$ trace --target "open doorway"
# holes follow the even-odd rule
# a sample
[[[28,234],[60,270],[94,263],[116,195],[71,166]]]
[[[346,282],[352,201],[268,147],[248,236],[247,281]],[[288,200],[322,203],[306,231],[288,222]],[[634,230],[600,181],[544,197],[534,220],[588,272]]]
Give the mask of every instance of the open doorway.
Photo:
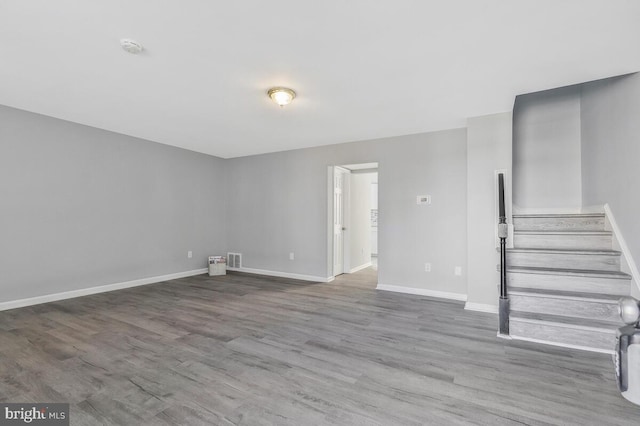
[[[329,215],[329,274],[334,277],[346,274],[356,274],[351,278],[363,278],[368,277],[372,285],[377,284],[378,255],[378,163],[364,163],[333,166],[329,168],[329,198],[330,202]]]

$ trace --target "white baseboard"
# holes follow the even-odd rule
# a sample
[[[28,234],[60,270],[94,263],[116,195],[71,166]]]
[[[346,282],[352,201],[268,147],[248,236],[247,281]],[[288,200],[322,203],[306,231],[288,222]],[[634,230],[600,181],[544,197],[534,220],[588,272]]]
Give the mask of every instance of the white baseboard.
[[[4,302],[0,302],[0,311],[18,308],[40,304],[106,292],[140,286],[171,280],[203,274],[208,272],[207,268],[171,274],[146,278],[123,282],[57,293],[16,300]]]
[[[445,292],[427,289],[382,284],[378,284],[376,289],[379,290],[402,293],[425,296],[431,297],[448,299],[462,301],[466,301],[468,295],[457,293]]]
[[[350,269],[349,273],[354,273],[372,266],[372,262],[370,261],[362,265]]]
[[[629,267],[632,278],[639,293],[640,291],[640,274],[637,266],[628,247],[614,216],[609,204],[605,204],[604,209],[606,217],[610,224],[615,238],[619,245],[625,261]]]
[[[333,281],[336,277],[325,277],[308,275],[293,273],[275,271],[258,269],[252,268],[243,267],[241,268],[227,268],[227,270],[247,273],[261,275],[295,279],[300,280],[316,282],[329,282]]]
[[[498,306],[490,304],[483,304],[470,302],[466,301],[464,309],[467,310],[496,314],[498,314]]]
[[[607,350],[594,348],[583,346],[553,342],[537,339],[532,338],[522,337],[511,335],[512,340],[517,340],[549,345],[552,346],[581,350],[599,353],[609,354],[613,354],[616,352],[613,350]]]

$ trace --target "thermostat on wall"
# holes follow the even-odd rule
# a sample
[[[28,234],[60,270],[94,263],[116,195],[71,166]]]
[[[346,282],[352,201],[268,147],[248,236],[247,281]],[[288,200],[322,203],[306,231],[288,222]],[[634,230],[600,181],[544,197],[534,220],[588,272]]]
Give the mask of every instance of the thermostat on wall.
[[[429,195],[418,195],[416,201],[417,205],[426,205],[431,204],[431,196]]]

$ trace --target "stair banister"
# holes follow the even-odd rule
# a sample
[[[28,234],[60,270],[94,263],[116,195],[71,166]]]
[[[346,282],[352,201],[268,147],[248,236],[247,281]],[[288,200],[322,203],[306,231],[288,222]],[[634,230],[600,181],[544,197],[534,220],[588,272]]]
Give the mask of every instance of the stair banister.
[[[499,173],[498,178],[499,216],[498,225],[498,235],[500,242],[500,288],[499,311],[499,335],[509,335],[509,300],[507,290],[506,253],[506,241],[508,234],[508,227],[506,219],[504,184],[504,173]]]

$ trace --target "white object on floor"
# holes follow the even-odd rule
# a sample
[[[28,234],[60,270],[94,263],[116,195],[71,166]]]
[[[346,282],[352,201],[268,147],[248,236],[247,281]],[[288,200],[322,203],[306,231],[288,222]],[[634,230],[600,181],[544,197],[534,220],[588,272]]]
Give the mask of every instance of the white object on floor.
[[[226,264],[222,263],[218,263],[220,264],[209,264],[209,276],[213,276],[226,275]]]
[[[226,259],[222,256],[209,256],[208,262],[209,264],[209,276],[213,276],[226,275]]]
[[[628,375],[628,387],[627,391],[621,393],[623,397],[633,403],[640,405],[640,345],[635,344],[628,347],[628,364],[629,368]]]

